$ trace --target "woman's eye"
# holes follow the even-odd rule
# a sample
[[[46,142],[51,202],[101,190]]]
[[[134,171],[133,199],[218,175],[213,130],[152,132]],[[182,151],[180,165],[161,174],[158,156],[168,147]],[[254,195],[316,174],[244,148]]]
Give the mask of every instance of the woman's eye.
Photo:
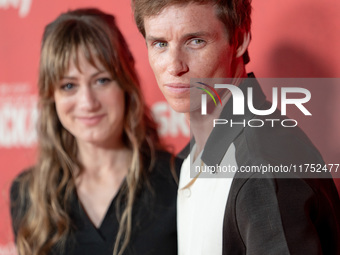
[[[74,85],[72,83],[68,83],[61,86],[62,91],[63,90],[67,90],[66,91],[70,90],[74,88]]]
[[[106,84],[110,82],[112,80],[108,78],[101,78],[97,80],[97,83],[102,84]]]

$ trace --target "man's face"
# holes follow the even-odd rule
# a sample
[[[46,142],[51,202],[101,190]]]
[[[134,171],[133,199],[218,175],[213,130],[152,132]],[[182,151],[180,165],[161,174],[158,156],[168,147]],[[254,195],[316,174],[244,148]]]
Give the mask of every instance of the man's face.
[[[234,73],[232,62],[233,62],[235,51],[233,46],[229,44],[229,39],[223,23],[216,17],[214,8],[211,4],[199,5],[193,3],[184,6],[176,5],[167,7],[158,15],[145,18],[144,21],[149,61],[155,75],[158,84],[162,92],[170,105],[175,111],[186,113],[190,112],[190,91],[195,88],[190,89],[190,78],[222,78],[233,77]]]

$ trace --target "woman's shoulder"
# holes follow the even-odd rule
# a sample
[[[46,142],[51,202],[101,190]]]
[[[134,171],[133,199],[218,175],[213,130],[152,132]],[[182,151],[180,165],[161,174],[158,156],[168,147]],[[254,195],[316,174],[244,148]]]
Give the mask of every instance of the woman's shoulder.
[[[179,175],[180,169],[183,161],[184,160],[180,158],[175,156],[169,152],[167,151],[157,151],[155,155],[154,169],[152,170],[155,172],[162,175],[168,175],[175,178],[176,179]]]
[[[16,234],[18,229],[22,218],[26,211],[28,207],[29,203],[29,192],[28,194],[29,185],[33,171],[32,168],[28,168],[30,169],[26,169],[19,174],[13,181],[11,185],[10,192],[10,209],[12,220],[13,229],[16,236]]]
[[[10,190],[11,200],[12,202],[12,197],[14,198],[18,197],[20,189],[24,188],[26,192],[28,188],[28,187],[31,177],[33,169],[33,167],[26,169],[19,173],[12,182]]]
[[[148,211],[152,211],[152,215],[163,215],[165,212],[161,211],[166,209],[168,214],[172,211],[175,216],[176,212],[176,202],[178,186],[178,174],[181,163],[181,161],[170,153],[165,151],[157,151],[154,156],[154,160],[152,168],[148,173],[141,187],[141,192],[140,201],[142,201],[144,210],[146,207]]]

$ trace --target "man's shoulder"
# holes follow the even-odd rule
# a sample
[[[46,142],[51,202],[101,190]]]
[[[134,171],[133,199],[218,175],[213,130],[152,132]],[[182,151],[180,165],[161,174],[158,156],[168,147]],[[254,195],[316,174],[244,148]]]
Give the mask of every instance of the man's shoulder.
[[[267,163],[288,165],[289,166],[299,164],[323,163],[324,162],[320,153],[308,137],[298,126],[292,127],[286,127],[276,124],[268,123],[264,126],[259,128],[255,127],[248,127],[244,128],[241,134],[235,139],[234,143],[238,154],[243,154],[246,156],[242,159],[250,163]]]

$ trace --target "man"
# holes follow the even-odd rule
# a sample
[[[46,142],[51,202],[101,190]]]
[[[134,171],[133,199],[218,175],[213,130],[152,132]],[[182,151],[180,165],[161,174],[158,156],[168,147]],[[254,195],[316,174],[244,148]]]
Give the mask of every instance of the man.
[[[180,255],[189,254],[318,254],[340,254],[338,243],[340,238],[340,227],[339,223],[340,207],[339,197],[332,179],[308,179],[298,175],[291,176],[287,179],[275,174],[266,174],[264,179],[259,173],[237,173],[231,178],[219,178],[219,173],[215,174],[216,178],[199,178],[200,171],[194,179],[190,178],[190,166],[198,166],[201,170],[204,166],[227,165],[235,167],[261,165],[279,165],[311,163],[324,164],[322,157],[302,131],[298,128],[287,129],[280,127],[251,128],[238,125],[232,127],[212,126],[212,119],[231,119],[239,123],[241,118],[233,115],[233,104],[231,94],[226,90],[220,94],[222,107],[208,107],[209,114],[203,117],[201,111],[195,102],[190,101],[190,95],[197,92],[189,79],[196,78],[228,78],[229,84],[236,86],[244,93],[252,87],[254,108],[263,110],[271,108],[252,73],[247,75],[253,79],[247,79],[245,65],[249,60],[247,50],[250,41],[251,7],[249,0],[132,0],[136,23],[146,42],[149,60],[159,86],[170,105],[175,111],[185,113],[190,119],[190,126],[195,141],[190,153],[184,162],[181,170],[178,197],[178,242]],[[245,122],[254,119],[254,114],[247,110],[242,117]],[[269,118],[282,120],[281,112],[275,111]],[[255,116],[261,120],[263,116]]]

